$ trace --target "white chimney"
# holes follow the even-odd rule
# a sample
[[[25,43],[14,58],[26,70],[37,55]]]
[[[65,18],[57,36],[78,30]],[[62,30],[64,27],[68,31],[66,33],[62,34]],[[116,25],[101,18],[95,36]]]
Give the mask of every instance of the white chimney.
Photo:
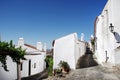
[[[18,46],[23,46],[24,44],[24,38],[19,38],[18,42]]]
[[[38,50],[41,50],[41,52],[43,47],[41,42],[37,42],[37,46],[36,46]]]
[[[94,39],[94,37],[95,36],[91,35],[91,39]]]
[[[81,41],[84,41],[84,33],[81,33]]]
[[[44,43],[44,51],[46,51],[46,43]]]

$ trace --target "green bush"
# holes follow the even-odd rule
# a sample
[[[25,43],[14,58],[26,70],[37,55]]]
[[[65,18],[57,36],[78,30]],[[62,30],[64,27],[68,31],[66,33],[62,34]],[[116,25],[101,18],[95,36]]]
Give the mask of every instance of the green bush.
[[[46,64],[46,67],[48,71],[48,75],[51,76],[52,76],[53,66],[53,57],[51,56],[47,56],[45,60]]]
[[[94,39],[91,39],[91,44],[94,45],[95,43]]]
[[[60,63],[58,64],[60,68],[64,69],[65,72],[69,72],[70,71],[70,67],[68,63],[64,61],[60,61]]]

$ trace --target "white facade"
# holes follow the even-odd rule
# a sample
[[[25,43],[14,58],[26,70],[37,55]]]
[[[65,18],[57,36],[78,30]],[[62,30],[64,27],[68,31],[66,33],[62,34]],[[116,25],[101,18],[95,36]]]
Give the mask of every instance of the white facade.
[[[10,72],[6,72],[3,67],[1,67],[2,66],[0,62],[0,65],[0,80],[13,80],[17,79],[17,64],[15,62],[14,63],[10,57],[7,57],[7,68],[9,71]]]
[[[116,43],[119,42],[120,42],[120,9],[119,11],[120,7],[120,0],[108,0],[108,1],[104,8],[102,12],[97,18],[95,22],[95,37],[96,41],[95,48],[96,46],[95,50],[97,59],[100,64],[101,64],[105,62],[112,64],[120,64],[120,43]],[[109,28],[111,22],[114,27],[114,32],[112,33]]]
[[[65,61],[69,64],[71,69],[76,69],[76,65],[79,57],[83,55],[84,54],[86,49],[86,45],[85,42],[78,40],[77,35],[78,34],[74,33],[69,35],[68,35],[61,38],[55,40],[54,45],[54,57],[53,55],[54,62],[53,67],[54,69],[59,67],[58,66],[58,65],[61,60],[64,61]]]
[[[45,64],[44,60],[45,58],[43,54],[39,55],[25,55],[25,57],[27,60],[22,62],[22,66],[21,75],[22,77],[26,77],[42,72],[45,68]]]
[[[27,77],[33,75],[34,75],[43,71],[46,67],[45,62],[44,60],[46,56],[46,51],[45,53],[46,49],[45,51],[41,51],[41,46],[39,50],[39,47],[41,45],[36,46],[36,47],[26,44],[24,44],[24,40],[23,38],[19,38],[18,44],[19,45],[15,47],[19,47],[20,46],[24,49],[26,49],[26,53],[25,58],[28,60],[22,60],[21,63],[21,77]],[[7,57],[7,65],[9,72],[3,71],[5,70],[1,67],[0,68],[0,80],[13,80],[17,79],[17,64],[15,62],[14,63],[10,57]],[[1,63],[0,65],[1,66]]]

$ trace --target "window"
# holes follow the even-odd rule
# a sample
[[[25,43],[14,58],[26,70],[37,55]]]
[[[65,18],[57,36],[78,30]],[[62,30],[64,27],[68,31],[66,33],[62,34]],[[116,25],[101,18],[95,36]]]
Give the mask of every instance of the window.
[[[34,63],[34,68],[36,68],[36,63]]]

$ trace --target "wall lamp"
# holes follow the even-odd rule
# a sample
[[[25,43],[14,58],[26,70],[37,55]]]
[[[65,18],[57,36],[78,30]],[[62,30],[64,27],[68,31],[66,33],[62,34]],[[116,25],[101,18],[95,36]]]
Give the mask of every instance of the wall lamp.
[[[109,29],[113,34],[118,44],[119,42],[120,44],[120,37],[119,33],[115,32],[114,29],[114,25],[113,27],[112,23],[110,23]]]
[[[109,28],[112,33],[114,33],[114,27],[111,22]]]

